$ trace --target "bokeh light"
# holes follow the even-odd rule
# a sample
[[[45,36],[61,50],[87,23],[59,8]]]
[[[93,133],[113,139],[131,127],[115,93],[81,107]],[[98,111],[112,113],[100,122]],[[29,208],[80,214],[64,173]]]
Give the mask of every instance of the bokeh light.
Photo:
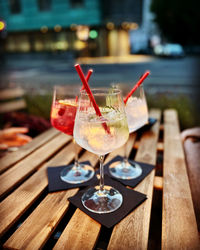
[[[89,33],[89,37],[92,39],[94,39],[98,37],[98,32],[95,30],[91,30]]]
[[[0,31],[3,31],[5,28],[5,22],[0,20]]]

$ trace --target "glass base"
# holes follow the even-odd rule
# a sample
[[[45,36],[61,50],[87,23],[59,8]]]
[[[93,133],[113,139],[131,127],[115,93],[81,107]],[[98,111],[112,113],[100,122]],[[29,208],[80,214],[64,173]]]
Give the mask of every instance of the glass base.
[[[94,175],[94,170],[90,165],[80,164],[77,170],[74,164],[72,164],[68,166],[61,171],[60,176],[61,180],[68,183],[73,184],[77,184],[85,182],[91,179]]]
[[[82,204],[83,204],[85,208],[92,212],[100,214],[109,213],[110,213],[118,209],[121,205],[123,201],[123,198],[121,194],[117,190],[110,186],[104,186],[104,190],[102,191],[100,191],[100,186],[96,186],[96,187],[89,188],[86,193],[84,193],[81,200],[82,200]]]
[[[126,162],[120,161],[112,163],[109,167],[109,171],[111,175],[117,178],[122,179],[128,180],[137,178],[138,177],[142,174],[142,169],[139,164],[133,161],[128,161]]]

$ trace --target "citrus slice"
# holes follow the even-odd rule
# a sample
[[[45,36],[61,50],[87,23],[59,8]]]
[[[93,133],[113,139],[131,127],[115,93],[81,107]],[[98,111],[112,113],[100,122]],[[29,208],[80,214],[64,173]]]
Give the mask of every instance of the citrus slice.
[[[67,99],[69,100],[60,100],[59,101],[58,100],[59,104],[67,106],[72,106],[77,107],[77,102],[76,101],[72,99],[73,100]]]

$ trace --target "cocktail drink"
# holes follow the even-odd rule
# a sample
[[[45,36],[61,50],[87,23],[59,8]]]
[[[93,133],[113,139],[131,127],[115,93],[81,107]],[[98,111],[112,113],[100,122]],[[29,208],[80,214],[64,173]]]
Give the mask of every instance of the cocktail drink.
[[[52,106],[51,111],[51,123],[53,127],[66,134],[73,136],[74,127],[74,123],[77,110],[77,95],[79,94],[80,88],[76,86],[77,87],[65,86],[55,86],[54,90]],[[61,172],[60,176],[63,181],[70,183],[76,184],[84,182],[90,180],[94,175],[94,171],[92,167],[88,165],[84,165],[79,163],[78,161],[77,146],[74,139],[73,139],[75,150],[75,160],[74,164],[69,165],[64,168]]]
[[[101,108],[100,109],[103,117],[97,117],[93,109],[88,109],[89,116],[85,116],[82,111],[78,116],[77,121],[75,127],[75,139],[77,143],[87,150],[91,152],[99,155],[103,155],[107,154],[111,152],[115,149],[123,145],[127,137],[126,117],[107,107],[105,110]],[[102,125],[103,121],[107,123],[109,130],[109,132],[106,131]]]
[[[66,99],[64,100],[57,100],[52,104],[51,117],[51,124],[57,129],[69,135],[73,135],[73,133],[75,117],[77,109],[77,101],[74,99]]]
[[[130,133],[135,131],[143,126],[148,123],[148,110],[146,100],[144,93],[143,87],[141,85],[136,91],[136,93],[131,96],[128,100],[125,106],[127,117],[128,122],[129,130]],[[137,92],[138,90],[138,94]]]
[[[122,98],[120,90],[114,90],[110,92],[107,88],[104,89],[91,89],[101,113],[101,116],[97,115],[86,91],[81,91],[81,95],[79,99],[79,103],[78,110],[76,115],[74,131],[74,137],[76,141],[80,146],[93,153],[98,155],[100,160],[100,185],[89,189],[82,197],[82,204],[89,210],[96,213],[108,213],[114,211],[121,206],[123,199],[122,195],[117,190],[110,186],[104,186],[104,177],[103,164],[104,156],[117,148],[122,146],[127,140],[129,135],[128,126]]]
[[[134,132],[143,126],[148,123],[148,111],[147,104],[143,87],[144,86],[140,85],[128,100],[125,106],[125,109],[127,117],[129,130],[129,133]],[[123,159],[123,161],[119,161],[112,163],[109,167],[110,174],[117,178],[124,179],[133,179],[139,177],[142,173],[142,169],[139,164],[133,161],[128,160],[128,156],[126,154],[126,144],[124,148],[125,150],[125,155]]]

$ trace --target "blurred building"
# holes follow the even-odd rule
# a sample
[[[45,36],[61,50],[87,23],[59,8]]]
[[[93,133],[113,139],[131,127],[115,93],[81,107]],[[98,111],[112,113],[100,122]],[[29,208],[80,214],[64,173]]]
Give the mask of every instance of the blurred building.
[[[150,0],[57,0],[0,0],[0,21],[6,24],[0,34],[4,39],[4,50],[8,52],[24,52],[63,51],[71,51],[78,56],[86,56],[125,55],[131,52],[135,53],[141,50],[145,50],[148,46],[148,42],[151,34],[151,15],[149,10]]]
[[[150,44],[150,40],[154,32],[155,28],[153,21],[153,16],[150,9],[151,0],[122,0],[124,1],[116,0],[103,0],[103,21],[106,25],[107,28],[112,27],[108,24],[113,24],[113,27],[108,35],[109,47],[109,53],[116,55],[123,55],[129,53],[137,53],[141,51],[146,52]]]

